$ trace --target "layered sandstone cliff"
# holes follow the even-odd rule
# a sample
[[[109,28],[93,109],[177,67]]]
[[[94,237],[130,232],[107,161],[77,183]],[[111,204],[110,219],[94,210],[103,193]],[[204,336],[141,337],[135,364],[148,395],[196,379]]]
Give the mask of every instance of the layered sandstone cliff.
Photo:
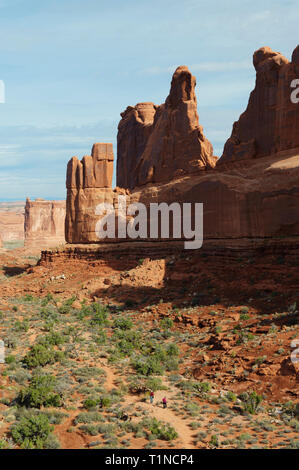
[[[6,242],[19,241],[24,240],[24,203],[0,203],[0,237],[2,240],[2,242]]]
[[[253,63],[256,70],[256,81],[255,88],[251,93],[247,109],[234,124],[231,136],[225,144],[223,154],[218,163],[219,164],[245,159],[258,158],[276,154],[283,151],[289,151],[291,155],[299,151],[299,105],[291,101],[291,84],[294,79],[299,78],[299,45],[293,52],[291,63],[282,54],[273,51],[268,47],[264,47],[254,52]]]
[[[54,246],[65,243],[65,224],[66,206],[65,201],[49,201],[41,199],[37,199],[33,202],[27,197],[25,209],[25,220],[24,224],[25,234],[25,246],[32,246],[41,248]]]
[[[117,151],[117,186],[124,188],[132,188],[149,183],[165,182],[175,177],[195,173],[202,169],[214,167],[217,159],[213,154],[213,147],[203,134],[203,129],[199,124],[195,91],[196,79],[185,66],[181,66],[176,69],[172,79],[170,92],[164,104],[157,106],[150,102],[140,103],[133,107],[129,107],[121,114],[122,118],[118,126]]]
[[[294,77],[299,77],[297,46],[290,64],[281,54],[272,52],[269,48],[262,48],[254,54],[254,63],[257,70],[257,81],[255,90],[251,94],[247,109],[234,126],[233,134],[226,143],[223,156],[214,168],[215,161],[211,144],[206,140],[198,123],[194,90],[195,80],[186,67],[179,67],[173,77],[170,94],[165,104],[158,107],[150,103],[141,103],[126,110],[119,125],[118,144],[117,180],[119,187],[112,189],[112,156],[112,144],[95,144],[91,157],[84,157],[81,162],[75,157],[68,163],[67,180],[68,195],[67,200],[66,238],[69,243],[101,243],[95,229],[101,217],[95,207],[105,201],[118,211],[118,196],[127,194],[127,204],[142,202],[149,208],[150,203],[190,203],[203,202],[203,228],[204,242],[215,241],[219,246],[229,240],[264,240],[265,244],[268,239],[299,236],[299,213],[298,209],[299,187],[299,105],[290,101],[290,84]],[[149,239],[149,230],[142,240]],[[118,237],[118,241],[126,241],[125,237]],[[101,166],[96,155],[105,155],[100,158]],[[106,238],[105,242],[117,241]],[[162,240],[159,234],[156,241]]]
[[[103,203],[114,203],[115,191],[112,190],[113,164],[113,144],[97,143],[93,145],[91,156],[84,156],[80,162],[77,157],[73,157],[69,162],[67,168],[67,178],[66,182],[67,190],[66,213],[65,236],[67,241],[71,243],[88,243],[98,241],[95,234],[95,225],[97,218],[95,211],[98,204]]]

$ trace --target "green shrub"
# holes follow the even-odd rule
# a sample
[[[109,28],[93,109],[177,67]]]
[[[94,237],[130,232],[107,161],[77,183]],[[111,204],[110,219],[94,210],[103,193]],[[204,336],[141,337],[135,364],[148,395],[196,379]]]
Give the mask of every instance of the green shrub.
[[[11,364],[16,362],[16,360],[15,356],[11,355],[9,355],[5,357],[5,363],[7,364]]]
[[[98,404],[98,401],[94,399],[88,398],[83,402],[83,407],[88,410],[91,410],[96,408]]]
[[[76,416],[75,421],[74,419],[75,424],[81,423],[86,424],[97,422],[101,422],[103,419],[101,413],[97,412],[84,412],[86,413],[81,413]]]
[[[98,426],[93,424],[83,424],[78,428],[86,434],[93,436],[95,436],[99,434]]]
[[[144,358],[140,358],[136,360],[132,363],[137,373],[145,376],[154,375],[162,375],[164,372],[164,368],[160,360],[156,357],[152,356],[153,357]]]
[[[146,380],[146,387],[154,391],[161,390],[165,390],[166,388],[163,384],[162,379],[159,377],[151,377]]]
[[[218,447],[219,445],[218,437],[216,435],[212,435],[210,441],[210,446],[214,447]]]
[[[114,322],[114,327],[118,328],[122,330],[129,330],[133,327],[133,323],[131,319],[127,318],[117,318]]]
[[[167,423],[168,424],[165,424],[155,418],[153,418],[149,423],[148,427],[151,433],[154,437],[158,439],[170,441],[176,439],[178,436],[178,434],[172,426]]]
[[[290,416],[293,418],[298,418],[299,416],[299,402],[297,403],[291,402],[293,401],[289,401],[284,404],[283,403],[282,410],[283,414],[285,414]]]
[[[33,345],[25,356],[23,362],[30,368],[34,368],[40,366],[44,366],[48,364],[52,364],[62,359],[64,354],[60,351],[55,351],[52,346],[45,345],[41,343],[36,343],[38,344]]]
[[[166,329],[172,328],[173,326],[173,320],[170,318],[163,318],[160,323],[161,328]]]
[[[82,367],[74,371],[74,375],[77,381],[82,382],[80,383],[89,381],[90,378],[93,378],[106,375],[106,373],[103,369],[95,367]]]
[[[106,408],[110,406],[111,404],[111,399],[108,397],[102,396],[104,397],[100,397],[99,403],[101,408]]]
[[[104,330],[100,330],[94,338],[93,338],[95,343],[98,345],[102,345],[106,343],[107,339],[107,336],[105,331]]]
[[[54,300],[52,294],[48,293],[42,301],[41,304],[43,307],[47,305],[48,305],[48,303]]]
[[[225,396],[228,401],[234,402],[237,400],[237,396],[233,393],[234,392],[228,391]]]
[[[19,393],[17,400],[18,403],[23,406],[36,408],[40,408],[43,406],[52,406],[57,407],[61,405],[61,397],[54,391],[56,383],[55,377],[48,375],[43,375],[41,376],[34,376],[31,381],[29,386],[25,389],[22,389]]]
[[[76,296],[72,296],[72,297],[63,302],[63,303],[58,309],[59,313],[62,314],[66,314],[70,313],[72,306],[73,302],[76,300]]]
[[[27,332],[29,330],[30,326],[29,321],[27,319],[23,320],[24,321],[17,320],[14,325],[14,330],[17,331],[22,331]]]
[[[45,449],[60,449],[60,442],[57,436],[53,434],[49,434],[49,435],[46,440],[43,447]]]
[[[254,391],[250,392],[245,392],[239,395],[239,400],[240,398],[243,404],[243,410],[251,414],[255,414],[259,411],[261,403],[263,399],[262,395],[259,395]]]
[[[39,342],[41,344],[45,345],[58,346],[64,343],[65,343],[65,337],[59,333],[54,331],[52,331],[52,332],[43,337]]]
[[[45,415],[41,414],[37,415],[33,414],[30,416],[26,416],[22,417],[20,421],[12,427],[11,432],[12,437],[15,442],[23,448],[26,449],[40,448],[41,449],[45,447],[45,444],[53,428],[50,424],[48,419]]]
[[[102,305],[98,303],[94,303],[89,307],[89,311],[90,311],[92,315],[91,322],[92,325],[103,325],[107,324],[107,322],[108,312],[109,312],[107,307]]]
[[[35,299],[34,298],[31,294],[26,294],[24,297],[24,301],[27,302],[31,302]]]

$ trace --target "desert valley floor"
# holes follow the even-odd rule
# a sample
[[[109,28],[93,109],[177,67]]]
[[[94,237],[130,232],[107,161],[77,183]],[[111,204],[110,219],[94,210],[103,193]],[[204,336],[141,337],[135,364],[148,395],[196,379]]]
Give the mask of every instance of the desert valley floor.
[[[298,273],[296,251],[284,250],[280,249],[262,249],[237,255],[205,250],[180,250],[173,246],[163,247],[163,254],[155,245],[146,249],[139,244],[97,250],[89,245],[40,253],[21,247],[0,252],[0,335],[5,344],[6,364],[0,364],[0,448],[22,447],[69,448],[298,448],[298,364],[291,361],[291,342],[298,337]],[[36,443],[25,438],[23,422],[39,415],[46,431]],[[167,409],[162,408],[162,397],[167,397]],[[154,391],[154,404],[149,401],[150,391]]]

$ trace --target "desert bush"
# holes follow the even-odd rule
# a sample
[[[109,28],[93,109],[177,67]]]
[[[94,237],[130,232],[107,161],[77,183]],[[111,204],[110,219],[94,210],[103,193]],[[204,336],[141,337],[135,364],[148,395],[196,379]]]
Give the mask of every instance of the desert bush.
[[[91,424],[83,424],[78,428],[86,434],[93,436],[95,436],[99,434],[98,427],[97,425]]]
[[[91,325],[97,325],[101,326],[107,324],[108,322],[108,311],[107,307],[97,303],[93,303],[91,306],[92,313],[92,317],[90,321]]]
[[[219,441],[217,436],[216,435],[212,435],[209,443],[211,447],[219,447]]]
[[[160,325],[162,329],[168,329],[173,327],[173,320],[170,318],[164,318],[160,321]]]
[[[61,306],[58,308],[58,312],[61,314],[66,314],[70,313],[72,309],[72,305],[75,300],[76,300],[76,296],[72,296],[72,297],[63,302]]]
[[[105,377],[106,373],[103,369],[95,367],[81,367],[83,368],[79,368],[72,373],[75,377],[77,381],[81,383],[86,382],[91,378],[99,377],[104,375]]]
[[[42,307],[44,307],[48,305],[48,303],[54,300],[52,294],[48,293],[43,299],[41,303]]]
[[[0,450],[7,449],[11,448],[10,444],[7,439],[3,438],[1,439],[0,440]]]
[[[110,397],[105,396],[101,396],[103,397],[100,397],[99,402],[99,406],[102,408],[108,408],[111,404],[112,401]]]
[[[31,375],[29,371],[28,370],[24,370],[24,368],[18,368],[8,375],[12,381],[13,380],[20,385],[24,385],[26,381],[30,379]]]
[[[159,377],[150,377],[152,378],[148,378],[145,383],[145,386],[151,390],[155,391],[160,390],[164,390],[168,388],[164,386],[161,378]]]
[[[100,330],[93,338],[94,342],[98,345],[103,345],[105,344],[107,340],[107,336],[105,331],[104,330]]]
[[[17,400],[18,403],[23,406],[36,408],[40,408],[43,406],[52,406],[57,407],[61,405],[61,398],[58,394],[54,392],[56,381],[55,377],[48,375],[44,375],[40,376],[38,375],[33,377],[28,387],[24,389],[21,389],[18,395]]]
[[[24,301],[26,302],[30,302],[34,301],[34,297],[30,294],[26,294],[24,297]]]
[[[285,415],[289,416],[293,418],[298,418],[299,416],[299,403],[295,403],[291,401],[289,401],[282,405],[282,411],[283,415]]]
[[[29,368],[34,368],[40,366],[44,366],[48,364],[52,364],[61,360],[64,356],[63,351],[55,351],[53,347],[44,344],[38,343],[33,345],[25,356],[23,360],[24,364]]]
[[[137,373],[145,376],[154,375],[161,375],[163,374],[165,369],[164,368],[160,360],[156,357],[152,356],[153,357],[143,357],[139,358],[136,360],[132,361],[132,364]]]
[[[41,449],[45,447],[45,444],[53,428],[50,424],[48,419],[45,415],[41,414],[34,414],[22,417],[19,422],[14,425],[11,430],[11,434],[14,441],[23,448],[26,449],[40,448]]]
[[[87,398],[83,403],[83,407],[88,410],[91,410],[96,408],[99,403],[98,400],[93,399],[91,398]]]
[[[155,438],[163,440],[170,441],[175,439],[178,437],[178,433],[176,431],[172,426],[167,423],[163,423],[155,418],[152,418],[147,424],[147,426],[149,430],[154,437]]]
[[[45,449],[60,449],[60,442],[57,436],[53,434],[49,434],[49,435],[45,441],[43,447]]]
[[[26,319],[21,321],[19,320],[17,320],[14,325],[14,330],[18,332],[23,332],[21,331],[27,332],[29,330],[30,326],[30,324],[28,320]]]
[[[52,307],[47,307],[49,308],[44,308],[40,309],[39,314],[41,318],[48,321],[50,320],[54,322],[54,323],[58,321],[58,315],[56,311],[54,311]]]
[[[245,392],[241,394],[240,394],[238,398],[242,401],[243,406],[243,410],[251,414],[256,414],[259,410],[263,399],[262,395],[259,395],[254,391],[250,392]]]
[[[76,416],[75,421],[74,419],[75,424],[80,424],[78,423],[86,424],[103,421],[103,416],[98,412],[84,412],[86,413],[81,413]]]
[[[114,327],[123,330],[129,330],[133,327],[133,323],[131,319],[127,318],[120,317],[122,318],[117,318],[114,322]]]
[[[234,392],[228,391],[225,396],[225,397],[228,401],[235,402],[237,400],[237,396],[233,393]]]
[[[65,343],[66,340],[64,336],[59,333],[60,332],[51,331],[51,332],[43,337],[39,342],[41,344],[45,345],[58,346],[64,343]]]
[[[9,355],[5,357],[5,363],[8,364],[12,364],[16,362],[16,359],[14,355]]]
[[[69,416],[67,413],[57,410],[45,410],[41,412],[48,417],[50,424],[55,424],[53,425],[60,424],[63,420],[63,419],[68,417]]]

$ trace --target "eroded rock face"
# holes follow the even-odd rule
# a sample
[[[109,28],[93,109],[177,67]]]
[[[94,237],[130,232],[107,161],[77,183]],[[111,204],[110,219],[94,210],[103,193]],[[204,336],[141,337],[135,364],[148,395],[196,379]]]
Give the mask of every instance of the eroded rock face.
[[[152,132],[154,119],[158,106],[154,105],[154,103],[149,102],[147,103],[138,103],[135,107],[129,106],[121,115],[122,118],[118,126],[117,149],[117,186],[125,188],[133,188],[136,184],[136,176],[135,169],[138,164],[139,163],[144,151],[149,137]]]
[[[41,199],[37,199],[33,202],[27,197],[25,209],[25,221],[24,225],[25,231],[25,246],[46,247],[53,247],[57,245],[65,243],[65,222],[66,206],[65,201],[48,201]]]
[[[11,209],[8,204],[8,207],[4,207],[4,202],[3,204],[0,210],[0,237],[2,240],[2,242],[6,242],[19,241],[24,240],[24,203],[18,207]]]
[[[101,203],[114,203],[114,192],[112,188],[113,164],[113,145],[109,143],[97,143],[93,145],[91,156],[84,156],[81,161],[77,157],[73,157],[69,162],[67,168],[67,178],[66,182],[67,190],[65,234],[66,240],[70,243],[83,243],[98,242],[95,232],[95,225],[98,218],[95,213],[96,206]]]
[[[157,106],[152,103],[140,103],[133,107],[128,107],[122,116],[118,129],[117,182],[118,187],[131,188],[149,183],[156,183],[170,180],[183,175],[195,173],[202,169],[214,167],[217,158],[213,156],[213,148],[210,142],[204,136],[202,127],[199,125],[195,92],[196,79],[185,66],[179,66],[173,76],[169,95],[164,104]]]
[[[101,217],[96,212],[97,205],[104,202],[109,204],[118,211],[118,196],[127,195],[127,204],[142,202],[147,208],[148,228],[150,221],[148,209],[151,203],[179,203],[182,209],[183,203],[203,203],[203,233],[204,243],[209,242],[221,247],[229,242],[236,247],[244,244],[263,243],[270,238],[295,237],[299,235],[299,215],[298,208],[299,186],[299,130],[298,115],[299,105],[290,102],[290,84],[298,70],[299,48],[295,49],[291,64],[280,54],[274,52],[269,48],[262,48],[254,54],[254,63],[257,70],[257,82],[255,90],[251,94],[247,110],[235,124],[233,134],[225,146],[222,163],[213,168],[215,161],[211,145],[205,138],[199,125],[194,91],[195,80],[186,67],[179,67],[174,74],[170,93],[165,103],[158,107],[151,103],[140,103],[134,107],[130,107],[123,113],[118,135],[118,187],[112,190],[112,144],[96,144],[91,156],[86,156],[80,161],[75,157],[68,163],[67,180],[68,195],[67,200],[66,239],[70,243],[97,243],[133,240],[128,237],[100,240],[96,233],[96,226]],[[163,237],[159,235],[153,241],[148,230],[142,240],[160,242]],[[107,155],[98,160],[95,155]]]
[[[223,154],[217,165],[229,162],[262,157],[277,154],[283,151],[289,151],[294,154],[299,148],[299,105],[292,102],[290,97],[292,92],[291,83],[294,79],[299,78],[299,45],[293,52],[291,63],[282,54],[273,51],[268,47],[264,47],[254,52],[253,63],[256,70],[256,85],[250,96],[247,108],[238,121],[234,123],[232,133],[225,145]]]

